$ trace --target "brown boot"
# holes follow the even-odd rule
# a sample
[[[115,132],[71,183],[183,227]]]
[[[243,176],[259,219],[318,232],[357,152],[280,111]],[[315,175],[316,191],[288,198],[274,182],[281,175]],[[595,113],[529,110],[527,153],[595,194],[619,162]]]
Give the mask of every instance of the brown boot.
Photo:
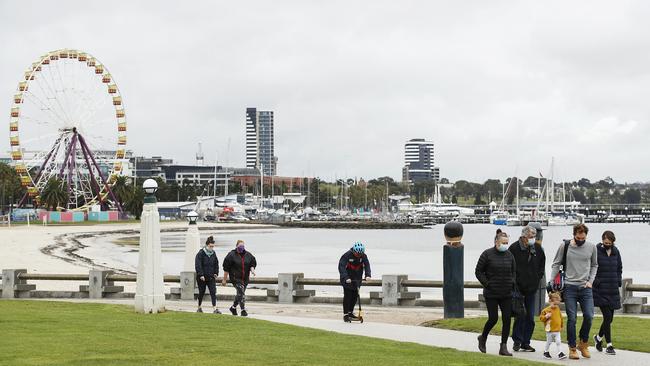
[[[570,347],[569,350],[569,359],[578,360],[579,358],[577,351],[575,347]]]
[[[578,349],[581,353],[582,357],[586,358],[590,358],[590,353],[588,347],[589,347],[589,343],[585,341],[580,340],[577,346],[577,351]]]

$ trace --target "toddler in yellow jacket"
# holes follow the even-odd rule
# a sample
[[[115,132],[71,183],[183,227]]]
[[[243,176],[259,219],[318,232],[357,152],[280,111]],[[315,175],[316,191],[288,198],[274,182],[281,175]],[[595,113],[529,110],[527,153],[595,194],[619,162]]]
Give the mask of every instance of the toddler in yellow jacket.
[[[559,293],[554,292],[549,294],[549,306],[543,309],[540,314],[540,320],[545,324],[546,338],[546,343],[543,358],[550,359],[552,358],[549,352],[551,343],[555,342],[557,349],[559,359],[565,359],[566,355],[561,350],[561,330],[563,326],[563,320],[559,305],[561,301],[561,298]]]

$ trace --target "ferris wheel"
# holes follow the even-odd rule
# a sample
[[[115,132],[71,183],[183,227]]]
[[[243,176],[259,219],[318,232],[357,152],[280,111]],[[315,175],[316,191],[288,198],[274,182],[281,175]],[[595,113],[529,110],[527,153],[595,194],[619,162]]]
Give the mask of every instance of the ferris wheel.
[[[65,184],[68,200],[65,209],[74,210],[88,210],[91,206],[98,205],[122,211],[122,206],[110,189],[122,171],[126,153],[127,127],[123,101],[116,83],[104,64],[88,53],[70,49],[60,49],[46,54],[30,65],[19,84],[13,99],[9,122],[11,154],[15,169],[27,192],[18,205],[23,206],[31,199],[35,205],[40,204],[45,187],[52,178],[57,178]]]

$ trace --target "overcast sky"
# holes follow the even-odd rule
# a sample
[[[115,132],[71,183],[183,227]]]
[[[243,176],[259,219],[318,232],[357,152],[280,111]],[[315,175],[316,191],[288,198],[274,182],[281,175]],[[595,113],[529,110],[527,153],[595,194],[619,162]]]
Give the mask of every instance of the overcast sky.
[[[6,111],[6,124],[14,91],[26,68],[43,53],[60,48],[74,48],[91,53],[109,68],[124,97],[129,127],[129,147],[138,155],[161,155],[182,163],[192,163],[198,143],[202,141],[207,162],[212,163],[218,150],[220,163],[244,167],[245,109],[249,107],[275,111],[275,143],[279,175],[374,177],[387,175],[401,179],[405,140],[422,137],[435,142],[435,157],[443,178],[482,181],[490,177],[548,174],[552,156],[556,161],[556,175],[563,179],[614,177],[619,182],[650,181],[650,26],[650,2],[646,1],[435,1],[242,1],[117,1],[0,1],[0,110]],[[9,149],[7,128],[0,128],[3,155]]]

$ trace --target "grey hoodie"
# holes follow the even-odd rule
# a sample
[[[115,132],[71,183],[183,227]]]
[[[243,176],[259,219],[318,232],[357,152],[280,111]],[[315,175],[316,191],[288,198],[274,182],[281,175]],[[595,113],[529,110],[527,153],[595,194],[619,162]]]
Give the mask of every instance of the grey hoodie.
[[[581,247],[574,244],[569,246],[567,253],[567,258],[565,272],[565,284],[574,285],[584,288],[587,282],[593,283],[595,279],[598,267],[597,252],[596,246],[587,240]],[[562,264],[563,258],[564,242],[558,249],[552,265],[551,279],[555,278]]]

